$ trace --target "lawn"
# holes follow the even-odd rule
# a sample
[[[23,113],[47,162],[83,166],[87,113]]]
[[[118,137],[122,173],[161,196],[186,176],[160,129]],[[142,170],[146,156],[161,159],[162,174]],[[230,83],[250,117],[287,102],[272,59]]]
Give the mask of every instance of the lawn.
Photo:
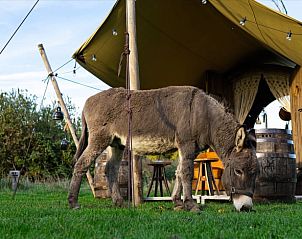
[[[0,238],[110,238],[165,238],[169,239],[188,238],[302,238],[302,202],[291,204],[272,203],[268,204],[255,204],[255,212],[245,213],[235,212],[231,203],[208,202],[200,214],[173,211],[173,205],[169,202],[149,202],[136,209],[120,208],[113,207],[110,200],[95,200],[86,185],[82,187],[79,200],[82,206],[80,210],[72,210],[67,207],[67,185],[49,185],[37,184],[29,187],[24,187],[19,190],[14,200],[12,198],[12,192],[4,187],[0,187]]]

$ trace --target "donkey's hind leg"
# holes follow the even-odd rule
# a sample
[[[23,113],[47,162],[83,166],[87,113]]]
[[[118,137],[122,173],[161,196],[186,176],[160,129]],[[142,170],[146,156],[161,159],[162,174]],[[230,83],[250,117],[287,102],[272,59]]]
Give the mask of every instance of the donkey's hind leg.
[[[173,201],[175,205],[174,206],[174,210],[179,210],[183,209],[183,203],[181,199],[182,186],[181,179],[181,174],[180,176],[181,170],[181,164],[178,164],[175,174],[176,178],[175,177],[175,182],[172,194],[172,201]]]
[[[122,158],[123,154],[123,150],[122,150],[117,147],[109,147],[111,152],[109,153],[110,157],[110,158],[106,165],[106,175],[109,185],[111,196],[113,203],[117,206],[122,206],[123,204],[123,199],[120,193],[120,190],[118,182],[118,177],[120,165]]]

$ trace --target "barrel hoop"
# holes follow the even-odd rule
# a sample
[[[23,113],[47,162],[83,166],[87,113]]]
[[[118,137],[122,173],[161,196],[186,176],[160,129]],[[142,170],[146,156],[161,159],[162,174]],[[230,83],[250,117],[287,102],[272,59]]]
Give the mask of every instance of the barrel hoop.
[[[128,166],[128,161],[124,160],[122,160],[120,164],[120,166]]]
[[[276,138],[257,138],[256,141],[257,143],[268,142],[281,143],[285,143],[293,145],[293,143],[294,145],[293,140],[282,139]]]
[[[108,190],[109,188],[105,185],[101,186],[95,186],[94,189],[97,190]]]
[[[269,157],[276,158],[285,158],[296,159],[296,155],[295,154],[281,153],[256,153],[257,158],[265,158]]]
[[[256,183],[270,182],[281,183],[296,183],[297,181],[297,179],[295,178],[290,178],[286,180],[287,179],[278,180],[278,178],[276,177],[271,177],[269,178],[265,178],[265,180],[259,180],[262,178],[257,178]]]
[[[256,129],[255,131],[256,135],[259,134],[286,134],[291,135],[292,133],[292,131],[291,130],[281,129]]]

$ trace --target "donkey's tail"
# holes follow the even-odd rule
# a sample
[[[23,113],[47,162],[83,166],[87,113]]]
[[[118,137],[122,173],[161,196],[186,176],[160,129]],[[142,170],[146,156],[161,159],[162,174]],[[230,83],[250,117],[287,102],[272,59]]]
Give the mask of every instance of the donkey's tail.
[[[75,164],[84,151],[88,144],[88,132],[86,120],[83,112],[82,115],[82,129],[81,136],[80,138],[78,147],[75,154],[73,158],[73,164]]]

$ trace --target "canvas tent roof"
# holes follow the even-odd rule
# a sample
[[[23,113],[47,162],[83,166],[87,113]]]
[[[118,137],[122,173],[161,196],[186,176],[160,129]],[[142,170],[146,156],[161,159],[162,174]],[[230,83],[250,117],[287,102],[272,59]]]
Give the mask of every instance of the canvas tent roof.
[[[290,62],[302,65],[302,23],[294,19],[270,9],[252,0],[208,0],[204,6],[200,0],[136,0],[137,38],[141,88],[145,89],[162,87],[170,85],[190,85],[199,86],[202,78],[207,71],[214,71],[221,74],[226,73],[243,63],[266,61],[265,57],[269,55],[269,60],[290,66]],[[89,39],[74,53],[74,58],[86,69],[112,87],[125,86],[125,75],[117,76],[118,67],[125,40],[125,0],[118,0],[108,17]],[[292,41],[286,40],[287,32],[292,32]],[[246,18],[245,26],[241,26],[239,23],[242,18]]]

